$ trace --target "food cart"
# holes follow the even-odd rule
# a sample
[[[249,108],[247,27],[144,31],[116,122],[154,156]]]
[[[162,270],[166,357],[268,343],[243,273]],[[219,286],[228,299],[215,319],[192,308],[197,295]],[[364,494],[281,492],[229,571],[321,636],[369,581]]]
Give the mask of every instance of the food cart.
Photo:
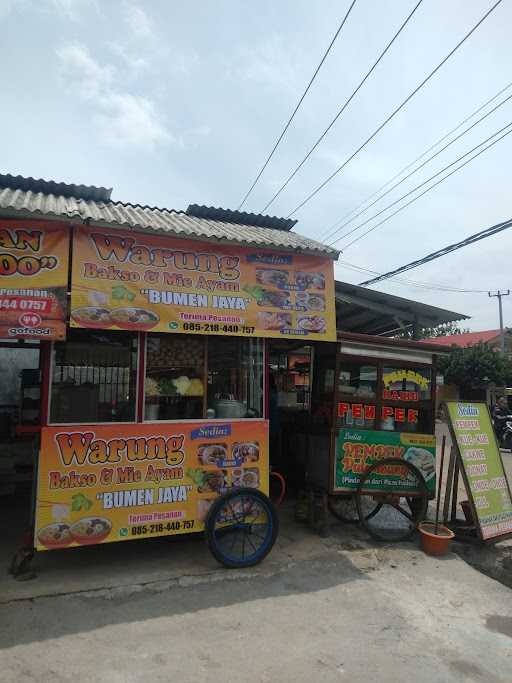
[[[336,343],[315,343],[313,351],[311,394],[311,410],[307,420],[303,418],[294,425],[296,462],[302,463],[304,487],[320,496],[324,513],[328,510],[343,522],[360,521],[373,536],[381,540],[401,540],[407,538],[425,516],[428,500],[435,496],[436,464],[435,412],[436,348],[427,343],[340,332]]]
[[[65,196],[60,197],[62,214],[53,220],[13,217],[0,220],[0,364],[6,368],[20,363],[20,355],[30,349],[32,372],[25,372],[23,405],[30,420],[17,420],[14,446],[29,440],[35,453],[32,490],[31,537],[12,565],[15,572],[23,568],[33,552],[205,531],[212,553],[225,566],[249,566],[262,560],[273,546],[279,523],[268,497],[269,475],[268,392],[269,340],[335,340],[333,250],[288,231],[294,222],[265,224],[264,218],[196,207],[186,214],[89,199],[79,209],[91,215],[70,221]]]

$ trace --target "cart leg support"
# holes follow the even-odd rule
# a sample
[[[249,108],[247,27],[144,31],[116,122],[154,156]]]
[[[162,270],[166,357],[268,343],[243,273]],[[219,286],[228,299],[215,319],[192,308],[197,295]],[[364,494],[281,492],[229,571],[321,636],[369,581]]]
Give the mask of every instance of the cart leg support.
[[[35,552],[32,532],[28,532],[23,540],[20,548],[15,553],[10,563],[8,571],[17,581],[23,581],[36,578],[36,573],[32,570],[31,565]]]

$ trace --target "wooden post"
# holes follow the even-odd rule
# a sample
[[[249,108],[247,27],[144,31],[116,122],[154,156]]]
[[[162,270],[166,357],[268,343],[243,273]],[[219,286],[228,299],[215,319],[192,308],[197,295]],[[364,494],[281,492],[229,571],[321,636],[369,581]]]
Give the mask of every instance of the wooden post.
[[[458,491],[459,471],[459,462],[457,456],[455,459],[455,464],[453,476],[452,498],[451,505],[451,521],[452,523],[456,522],[457,516]]]
[[[456,457],[455,452],[453,444],[450,453],[450,457],[447,477],[446,481],[445,496],[443,507],[443,522],[446,524],[448,520],[448,515],[450,507],[450,498],[452,494],[453,477]]]

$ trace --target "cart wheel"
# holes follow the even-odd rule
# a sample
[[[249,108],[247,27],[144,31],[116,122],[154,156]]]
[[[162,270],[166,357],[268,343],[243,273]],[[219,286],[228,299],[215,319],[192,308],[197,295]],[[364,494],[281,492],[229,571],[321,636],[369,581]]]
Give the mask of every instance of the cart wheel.
[[[383,541],[400,541],[405,540],[413,534],[419,522],[425,518],[428,505],[428,490],[424,479],[420,471],[412,464],[401,459],[392,458],[380,461],[372,466],[363,475],[357,490],[356,501],[360,521],[373,538]],[[407,482],[402,491],[390,485],[383,489],[383,484],[389,476],[389,467],[400,467],[400,481]],[[379,509],[369,518],[366,513],[371,502],[379,504]]]
[[[356,501],[356,495],[329,495],[328,500],[328,509],[335,518],[344,523],[357,523],[359,520],[359,516]],[[381,504],[370,499],[364,503],[368,505],[365,514],[366,519],[373,517],[381,509]]]
[[[209,549],[217,561],[229,568],[242,568],[255,565],[262,561],[271,550],[277,537],[279,523],[275,509],[270,499],[258,490],[249,488],[241,488],[229,492],[216,500],[211,507],[206,522],[206,536]]]

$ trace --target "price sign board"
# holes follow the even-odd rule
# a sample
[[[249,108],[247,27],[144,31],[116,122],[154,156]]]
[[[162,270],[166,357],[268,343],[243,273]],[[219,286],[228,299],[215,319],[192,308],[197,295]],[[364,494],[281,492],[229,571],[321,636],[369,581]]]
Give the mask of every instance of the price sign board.
[[[501,455],[494,432],[491,417],[486,403],[450,401],[446,404],[452,438],[457,451],[468,495],[473,508],[473,513],[481,539],[485,541],[499,540],[512,535],[512,498]]]

